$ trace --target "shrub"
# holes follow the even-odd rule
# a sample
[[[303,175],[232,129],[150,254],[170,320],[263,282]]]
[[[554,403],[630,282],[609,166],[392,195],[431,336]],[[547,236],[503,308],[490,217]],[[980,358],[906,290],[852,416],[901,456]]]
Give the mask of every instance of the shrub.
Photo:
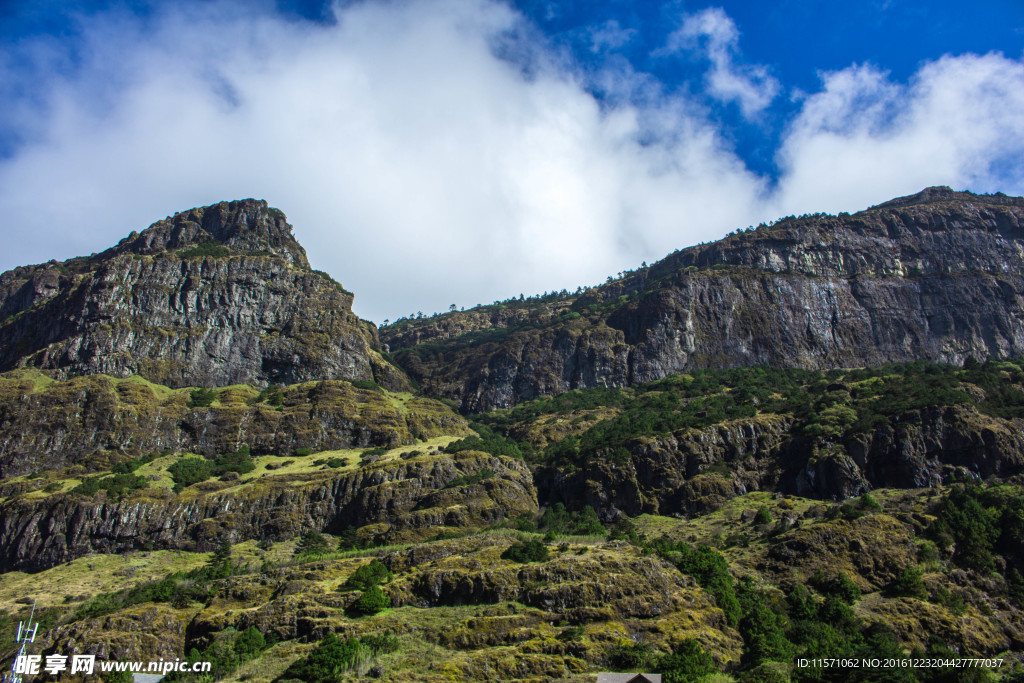
[[[204,258],[202,257],[223,258],[228,257],[231,253],[230,249],[215,241],[207,241],[190,248],[184,249],[178,251],[178,256],[183,259]]]
[[[384,563],[377,559],[375,559],[368,564],[359,567],[355,571],[347,580],[342,587],[349,590],[361,590],[365,591],[372,587],[391,580],[391,574]]]
[[[495,475],[494,471],[485,467],[473,475],[465,475],[457,477],[446,484],[445,488],[453,488],[474,485],[491,478]]]
[[[294,456],[299,457],[305,457],[310,455],[314,452],[311,448],[305,447],[297,448],[293,451]]]
[[[283,406],[284,398],[282,387],[278,384],[270,384],[267,388],[263,389],[252,403],[259,403],[264,402],[273,407],[279,408]]]
[[[213,476],[213,464],[205,459],[196,457],[181,458],[166,469],[174,481],[174,491],[177,492],[189,486],[206,480]]]
[[[248,446],[243,446],[234,452],[221,455],[214,459],[212,472],[214,476],[219,476],[228,472],[236,472],[239,474],[245,474],[254,470],[255,466],[250,457],[250,450]]]
[[[313,531],[309,531],[302,535],[297,543],[293,554],[297,557],[304,555],[314,555],[326,553],[329,549],[329,544],[326,538],[320,533]]]
[[[921,599],[927,599],[928,592],[922,580],[922,572],[916,567],[907,565],[902,571],[887,587],[886,591],[888,595],[895,597],[911,597]]]
[[[585,627],[580,624],[565,628],[557,637],[557,639],[563,642],[574,642],[582,639],[586,635]]]
[[[233,645],[234,649],[246,659],[253,657],[267,647],[266,641],[262,633],[254,627],[250,627],[239,634]]]
[[[343,673],[352,668],[360,661],[368,658],[367,650],[356,637],[342,641],[333,633],[329,633],[310,655],[293,663],[280,677],[281,680],[293,679],[309,683],[335,683]]]
[[[762,507],[758,509],[758,510],[752,522],[756,525],[760,525],[769,523],[773,520],[769,511],[766,507]]]
[[[883,509],[876,499],[867,492],[866,492],[859,498],[859,505],[860,509],[866,511],[881,512]]]
[[[861,591],[857,586],[845,573],[841,572],[833,579],[826,579],[823,572],[820,570],[811,578],[811,583],[815,585],[824,595],[836,597],[847,604],[854,604],[861,596]]]
[[[542,542],[536,539],[532,539],[525,542],[516,542],[511,546],[501,555],[502,559],[508,559],[519,563],[540,562],[548,560],[549,556],[549,552],[547,546]]]
[[[86,496],[91,497],[100,490],[106,491],[108,497],[119,500],[136,490],[146,488],[147,484],[144,478],[133,474],[116,474],[116,475],[100,478],[96,477],[84,480],[81,484],[72,489],[72,493],[76,493]],[[50,489],[52,484],[45,488]]]
[[[723,610],[729,624],[734,627],[738,624],[741,614],[740,606],[726,560],[718,551],[708,546],[701,546],[695,550],[684,543],[679,543],[674,546],[669,546],[669,556],[676,564],[680,571],[694,577],[699,585],[714,596],[719,608]],[[664,553],[665,548],[655,548]]]
[[[785,636],[785,619],[771,609],[765,595],[748,584],[742,584],[738,596],[742,607],[743,615],[738,627],[745,644],[744,663],[749,666],[755,666],[766,661],[784,661],[790,658],[792,653],[792,644]]]
[[[213,389],[199,388],[191,391],[190,394],[190,408],[196,408],[207,407],[211,406],[216,397],[216,393]]]
[[[662,672],[664,683],[686,683],[717,672],[717,668],[711,655],[707,654],[695,639],[687,639],[674,647],[672,653],[658,658],[655,669]]]
[[[640,669],[645,668],[652,654],[651,647],[644,643],[635,643],[637,644],[619,645],[613,648],[609,654],[609,660],[612,668],[623,670],[628,669]]]
[[[962,595],[958,593],[954,593],[940,586],[936,590],[932,596],[930,601],[936,604],[942,605],[958,616],[963,614],[966,610],[966,603]]]
[[[391,605],[391,599],[379,587],[374,585],[362,593],[352,606],[351,611],[358,616],[371,616],[383,610]]]

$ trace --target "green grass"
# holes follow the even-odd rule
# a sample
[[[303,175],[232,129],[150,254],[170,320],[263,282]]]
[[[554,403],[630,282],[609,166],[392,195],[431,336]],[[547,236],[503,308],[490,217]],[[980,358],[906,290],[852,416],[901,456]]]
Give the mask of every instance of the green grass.
[[[210,554],[170,550],[130,553],[125,555],[101,554],[89,555],[38,573],[6,572],[0,581],[0,610],[10,612],[20,608],[15,602],[19,598],[32,597],[40,608],[79,603],[98,594],[118,590],[161,578],[176,571],[186,571],[203,565]],[[70,601],[64,600],[68,596],[72,597]]]

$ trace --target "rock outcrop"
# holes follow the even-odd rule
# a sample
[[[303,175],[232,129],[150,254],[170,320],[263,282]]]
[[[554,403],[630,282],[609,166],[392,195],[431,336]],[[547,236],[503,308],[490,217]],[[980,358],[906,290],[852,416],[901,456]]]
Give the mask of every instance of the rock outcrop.
[[[385,386],[406,387],[404,378],[372,349],[378,345],[375,327],[351,313],[352,295],[325,274],[311,270],[303,249],[295,240],[282,212],[252,199],[222,203],[177,214],[123,239],[116,247],[90,257],[17,268],[0,275],[0,371],[26,366],[57,370],[60,376],[102,373],[123,377],[134,373],[169,386],[221,386],[245,382],[261,386],[319,379],[375,379]]]
[[[374,388],[361,388],[344,381],[328,380],[292,385],[270,395],[271,405],[254,387],[236,386],[212,392],[213,405],[195,406],[189,390],[173,391],[138,378],[116,379],[101,375],[79,377],[56,383],[37,371],[14,371],[0,376],[0,478],[81,465],[87,470],[106,469],[114,461],[158,451],[189,452],[212,456],[247,446],[256,454],[290,455],[302,447],[315,452],[360,447],[395,447],[438,436],[470,434],[465,420],[438,401],[416,396],[387,394]]]
[[[89,499],[73,494],[59,494],[46,498],[12,497],[0,504],[0,572],[16,570],[38,571],[91,553],[119,553],[141,549],[214,550],[223,539],[235,542],[251,539],[286,540],[310,530],[338,533],[354,527],[369,542],[422,539],[446,528],[480,528],[537,511],[537,498],[529,470],[522,461],[466,451],[457,455],[423,455],[410,460],[391,460],[339,475],[324,472],[300,477],[268,476],[243,484],[211,481],[188,488],[180,497],[164,489],[145,489],[121,501],[109,501],[102,495]],[[451,485],[457,477],[482,473],[487,477],[472,485]]]
[[[694,369],[754,365],[813,368],[854,367],[917,359],[961,363],[968,357],[979,359],[1024,354],[1024,199],[953,192],[947,188],[934,188],[852,215],[816,215],[788,219],[679,252],[600,287],[571,295],[505,303],[419,321],[401,321],[381,333],[401,364],[431,394],[450,397],[471,413],[507,407],[532,398],[596,386],[627,386]]]
[[[626,445],[630,455],[627,460],[593,459],[574,469],[545,464],[535,472],[540,499],[549,502],[561,501],[570,506],[592,505],[606,521],[641,514],[701,514],[719,508],[728,500],[752,491],[768,490],[827,500],[845,500],[878,488],[921,488],[938,486],[959,479],[1009,478],[1024,472],[1024,431],[1020,420],[1006,420],[982,415],[974,407],[961,405],[911,411],[867,433],[855,433],[834,441],[803,437],[789,416],[763,415],[665,435],[636,438]]]

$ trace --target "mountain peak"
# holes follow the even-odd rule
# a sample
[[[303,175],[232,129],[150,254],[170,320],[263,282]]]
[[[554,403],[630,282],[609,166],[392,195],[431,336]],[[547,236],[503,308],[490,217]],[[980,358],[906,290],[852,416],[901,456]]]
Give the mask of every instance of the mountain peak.
[[[249,198],[222,202],[177,213],[153,224],[140,233],[134,231],[112,248],[100,255],[100,258],[128,253],[147,255],[213,243],[239,253],[262,253],[281,257],[297,268],[310,268],[305,251],[295,239],[283,212],[268,205],[267,201]]]
[[[977,194],[967,191],[957,191],[948,186],[930,186],[915,194],[895,198],[874,206],[869,209],[894,208],[939,202],[958,201],[971,201],[1005,205],[1024,206],[1024,198],[1008,196],[1000,192],[993,194]]]

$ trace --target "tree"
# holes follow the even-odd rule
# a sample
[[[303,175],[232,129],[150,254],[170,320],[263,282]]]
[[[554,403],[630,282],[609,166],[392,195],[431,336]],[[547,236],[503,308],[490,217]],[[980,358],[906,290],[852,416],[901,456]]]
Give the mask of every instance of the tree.
[[[335,683],[343,673],[359,660],[365,651],[357,637],[342,641],[333,633],[329,633],[309,656],[293,663],[279,678],[286,680],[291,679],[299,680],[305,683]]]
[[[294,556],[307,555],[314,555],[326,553],[329,548],[328,540],[321,534],[314,531],[309,531],[302,535],[295,547]]]
[[[260,631],[254,627],[250,627],[239,634],[233,645],[235,651],[245,659],[251,658],[267,647],[266,640]]]
[[[663,673],[663,680],[667,683],[683,683],[696,680],[704,676],[718,672],[713,658],[703,650],[698,641],[694,639],[686,639],[673,648],[673,652],[658,659],[656,668]]]
[[[391,598],[382,591],[378,586],[374,585],[367,590],[363,592],[352,606],[351,611],[358,616],[371,616],[383,610],[391,605]]]
[[[539,561],[546,561],[550,555],[547,546],[542,542],[536,539],[532,539],[524,543],[520,542],[515,543],[511,546],[501,555],[502,559],[507,559],[521,563],[525,563]]]
[[[374,586],[376,586],[391,579],[391,574],[384,563],[378,559],[374,559],[370,563],[357,568],[355,572],[348,578],[344,585],[345,589],[356,589],[365,591]]]
[[[231,575],[233,568],[231,557],[232,546],[229,540],[224,539],[207,562],[206,567],[211,578],[224,578]]]

